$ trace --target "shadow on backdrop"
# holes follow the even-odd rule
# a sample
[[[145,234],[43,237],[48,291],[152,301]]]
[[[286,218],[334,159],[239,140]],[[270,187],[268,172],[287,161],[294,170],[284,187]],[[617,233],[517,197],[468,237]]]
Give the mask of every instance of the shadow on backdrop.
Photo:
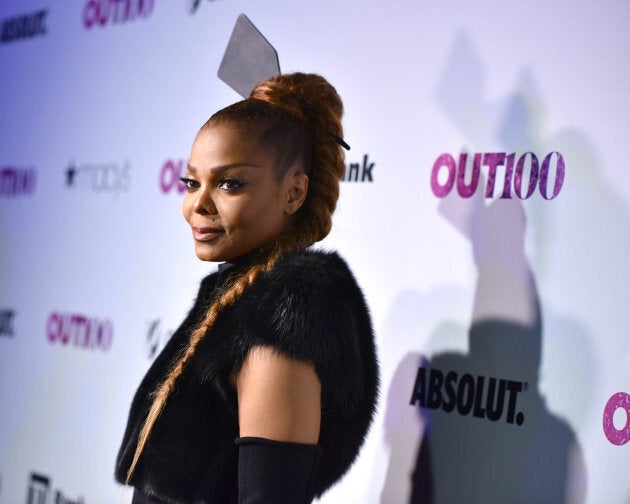
[[[413,400],[422,410],[424,431],[412,475],[411,503],[430,502],[510,503],[515,502],[583,502],[586,494],[586,471],[582,453],[575,434],[567,423],[549,411],[539,387],[542,346],[542,310],[535,279],[525,253],[526,218],[522,203],[517,199],[498,199],[486,206],[481,193],[485,185],[481,183],[474,197],[468,200],[450,196],[440,202],[440,213],[470,241],[477,275],[471,326],[468,331],[468,353],[449,351],[433,354],[424,372],[424,382],[417,380]],[[542,129],[544,109],[532,74],[526,71],[514,91],[504,99],[489,101],[485,95],[485,75],[481,59],[466,34],[462,33],[455,43],[437,92],[437,100],[456,126],[476,145],[485,148],[498,144],[509,152],[543,148],[539,133]],[[463,80],[473,84],[455,89],[452,85]]]
[[[595,286],[605,286],[593,268],[584,267],[592,257],[588,250],[571,250],[573,234],[594,245],[609,243],[610,228],[602,224],[614,222],[627,229],[627,223],[609,208],[613,190],[593,183],[600,175],[590,142],[577,130],[564,130],[550,138],[545,131],[544,105],[534,75],[525,69],[511,94],[494,101],[486,98],[482,60],[465,32],[455,42],[436,93],[436,100],[457,128],[481,151],[497,147],[508,152],[532,151],[543,155],[552,150],[572,153],[571,193],[560,197],[572,197],[549,214],[548,202],[541,199],[528,202],[528,214],[535,224],[528,230],[523,205],[517,198],[485,201],[483,180],[473,198],[463,200],[452,193],[440,202],[439,211],[471,244],[477,277],[470,328],[453,321],[463,318],[434,309],[442,288],[429,294],[404,295],[392,313],[398,331],[409,323],[421,342],[431,332],[429,341],[409,353],[399,364],[387,394],[385,441],[391,453],[380,502],[440,503],[585,502],[588,476],[581,448],[570,425],[550,411],[539,387],[544,331],[546,327],[545,366],[561,366],[572,377],[565,379],[556,371],[545,377],[545,390],[553,395],[555,406],[575,422],[586,417],[593,406],[589,376],[599,371],[584,324],[556,312],[544,313],[532,269],[525,252],[525,232],[534,237],[536,267],[544,269],[551,262],[549,243],[567,253],[565,269],[554,274],[554,281],[574,281],[573,272],[581,272],[576,287],[590,285],[584,292],[586,299]],[[614,247],[605,254],[615,264],[625,264],[620,258],[629,243],[625,237],[621,247]],[[431,328],[417,319],[418,313],[441,322]],[[550,232],[565,234],[549,241]]]
[[[435,354],[417,374],[412,400],[422,411],[424,431],[412,475],[411,503],[444,503],[583,502],[585,494],[586,475],[582,454],[574,433],[568,425],[549,411],[538,387],[542,337],[542,315],[535,282],[524,252],[525,214],[519,200],[498,200],[487,206],[479,200],[470,222],[471,241],[478,274],[471,326],[468,333],[470,353],[446,352]]]

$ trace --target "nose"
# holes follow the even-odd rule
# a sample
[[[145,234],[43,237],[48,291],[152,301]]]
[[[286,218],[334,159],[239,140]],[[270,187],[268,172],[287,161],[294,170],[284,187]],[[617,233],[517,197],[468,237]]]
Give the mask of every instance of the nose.
[[[196,198],[193,205],[193,212],[204,215],[217,215],[218,211],[216,206],[210,193],[209,188],[200,188],[196,193]]]

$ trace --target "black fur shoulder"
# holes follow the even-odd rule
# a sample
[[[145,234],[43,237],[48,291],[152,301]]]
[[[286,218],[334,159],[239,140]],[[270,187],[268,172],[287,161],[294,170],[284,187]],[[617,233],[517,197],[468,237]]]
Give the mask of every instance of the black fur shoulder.
[[[331,391],[327,399],[349,411],[364,398],[364,387],[374,385],[365,381],[366,368],[375,368],[371,361],[375,359],[373,335],[369,312],[362,291],[345,261],[335,252],[327,252],[316,250],[307,250],[283,256],[269,273],[262,275],[246,293],[235,308],[236,320],[242,320],[240,337],[236,341],[236,369],[240,365],[250,349],[257,345],[270,345],[292,358],[314,363],[324,390]]]

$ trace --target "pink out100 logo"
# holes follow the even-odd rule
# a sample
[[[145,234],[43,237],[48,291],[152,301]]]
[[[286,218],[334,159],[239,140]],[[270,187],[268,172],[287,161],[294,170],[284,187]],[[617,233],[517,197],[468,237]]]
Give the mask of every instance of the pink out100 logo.
[[[182,159],[178,160],[168,159],[163,164],[160,172],[159,183],[160,189],[165,195],[174,190],[181,194],[186,191],[186,186],[178,179],[186,174],[187,160]]]
[[[113,324],[111,320],[105,319],[99,319],[75,313],[63,313],[54,311],[50,314],[46,326],[47,339],[52,344],[58,343],[64,346],[71,345],[75,347],[93,350],[101,350],[105,351],[109,350],[112,344],[113,336]]]
[[[537,186],[542,197],[547,200],[551,200],[557,197],[561,190],[564,182],[565,166],[563,156],[558,152],[551,152],[545,156],[541,164],[535,154],[531,152],[525,152],[517,160],[516,153],[490,152],[488,153],[475,153],[471,163],[468,162],[468,153],[460,153],[458,163],[450,153],[441,154],[434,163],[431,174],[431,187],[434,195],[440,198],[446,197],[456,184],[459,196],[463,198],[469,198],[474,195],[479,185],[481,166],[487,166],[488,170],[485,197],[492,198],[495,190],[495,179],[500,169],[504,172],[503,185],[501,199],[512,199],[512,191],[520,199],[527,199],[533,195]],[[469,163],[471,173],[467,173]]]
[[[603,415],[603,430],[607,438],[612,444],[620,446],[630,442],[630,394],[622,392],[618,392],[611,397],[606,404]],[[620,409],[625,410],[626,416],[625,426],[621,429],[617,429],[614,424],[613,419],[615,412]]]
[[[126,23],[141,18],[148,18],[152,13],[154,8],[155,0],[88,0],[83,9],[83,24],[86,29],[90,29],[94,26],[98,26],[103,27],[109,24],[113,24]]]

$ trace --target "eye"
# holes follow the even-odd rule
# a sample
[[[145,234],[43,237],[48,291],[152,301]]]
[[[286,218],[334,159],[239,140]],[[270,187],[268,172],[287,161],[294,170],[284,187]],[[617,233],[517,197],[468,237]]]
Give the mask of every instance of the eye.
[[[218,183],[218,187],[226,191],[236,191],[242,188],[245,184],[240,180],[236,178],[229,178],[221,178]]]
[[[185,186],[188,191],[194,190],[195,189],[199,187],[199,183],[195,180],[190,178],[184,177],[180,177],[179,179]]]

